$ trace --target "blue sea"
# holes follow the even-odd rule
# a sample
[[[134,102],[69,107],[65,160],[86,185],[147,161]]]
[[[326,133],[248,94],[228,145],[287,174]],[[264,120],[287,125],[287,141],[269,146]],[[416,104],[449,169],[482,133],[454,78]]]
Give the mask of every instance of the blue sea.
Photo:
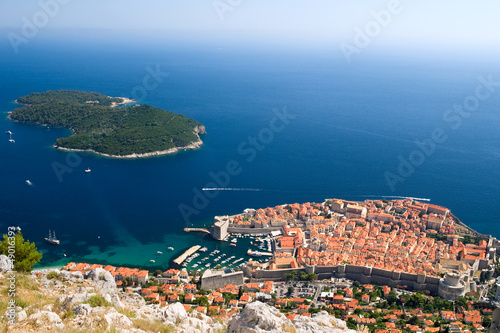
[[[0,228],[5,234],[8,226],[20,226],[25,238],[34,242],[44,255],[39,267],[58,266],[70,261],[81,261],[164,270],[175,256],[195,244],[242,255],[248,248],[243,245],[233,249],[204,235],[183,233],[183,227],[210,225],[215,215],[236,214],[247,208],[257,208],[297,202],[322,202],[326,197],[359,200],[396,196],[423,198],[448,208],[465,223],[480,232],[500,237],[500,144],[500,86],[465,116],[452,112],[455,103],[471,102],[482,77],[500,82],[500,68],[494,59],[407,55],[366,51],[349,64],[332,48],[284,48],[255,44],[169,42],[165,43],[139,43],[101,42],[97,45],[69,40],[55,40],[41,36],[22,46],[17,54],[3,41],[0,57],[0,128],[2,136],[0,142]],[[69,130],[10,122],[6,112],[16,109],[15,98],[31,93],[58,89],[95,91],[111,96],[140,97],[140,102],[191,117],[204,124],[207,130],[202,148],[167,156],[134,160],[110,159],[89,154],[58,151],[50,147],[57,138],[69,135]],[[54,229],[62,245],[53,246],[43,241],[49,231]],[[429,142],[437,130],[441,139],[421,150],[417,142]],[[202,191],[214,185],[232,190]],[[7,129],[13,132],[14,144],[8,142]]]

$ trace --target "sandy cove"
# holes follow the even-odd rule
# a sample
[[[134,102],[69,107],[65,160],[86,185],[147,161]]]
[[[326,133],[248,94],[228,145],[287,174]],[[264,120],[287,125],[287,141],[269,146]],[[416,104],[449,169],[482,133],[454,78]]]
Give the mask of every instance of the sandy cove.
[[[118,103],[117,102],[113,102],[111,103],[111,107],[115,107],[121,105],[129,104],[133,103],[137,103],[137,101],[133,99],[130,99],[126,97],[115,97],[122,99],[122,102]],[[111,98],[113,98],[112,96]]]

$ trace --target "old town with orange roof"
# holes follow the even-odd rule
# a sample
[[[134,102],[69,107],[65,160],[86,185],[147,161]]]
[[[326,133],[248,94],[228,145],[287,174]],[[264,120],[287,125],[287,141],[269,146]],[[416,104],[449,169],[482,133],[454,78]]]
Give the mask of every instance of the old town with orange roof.
[[[310,265],[327,266],[335,266],[348,263],[354,265],[375,267],[391,271],[398,271],[417,274],[421,273],[430,276],[437,276],[442,273],[442,268],[438,263],[443,260],[470,260],[485,259],[487,254],[487,240],[482,240],[476,245],[463,243],[455,232],[456,220],[446,208],[409,199],[388,201],[368,200],[362,203],[335,199],[331,199],[322,204],[310,203],[283,205],[256,210],[254,216],[246,219],[241,215],[234,216],[233,225],[240,227],[247,225],[255,228],[282,227],[283,235],[276,239],[276,255],[270,264],[269,269],[294,268]],[[442,237],[445,241],[439,239],[438,234]],[[293,254],[292,259],[286,254]]]
[[[229,217],[230,226],[241,232],[272,234],[273,248],[272,257],[268,262],[262,263],[250,260],[237,272],[215,274],[213,270],[208,270],[200,276],[190,274],[186,269],[168,268],[160,275],[154,276],[146,270],[82,263],[69,263],[63,269],[85,273],[98,267],[111,273],[118,287],[128,292],[137,292],[149,303],[165,306],[180,301],[188,311],[195,311],[215,317],[227,318],[242,310],[246,304],[258,300],[276,307],[290,319],[299,316],[309,316],[322,310],[347,321],[348,327],[378,333],[425,332],[437,332],[444,329],[455,332],[481,331],[489,324],[496,301],[500,301],[500,292],[495,292],[495,280],[491,279],[493,271],[500,270],[500,265],[496,256],[497,240],[476,233],[462,223],[446,208],[409,199],[399,200],[367,200],[363,202],[329,199],[322,203],[287,204],[255,210],[247,209],[244,213]],[[216,287],[202,289],[206,279]],[[233,278],[239,272],[241,280]],[[383,279],[377,278],[377,274],[385,275]]]

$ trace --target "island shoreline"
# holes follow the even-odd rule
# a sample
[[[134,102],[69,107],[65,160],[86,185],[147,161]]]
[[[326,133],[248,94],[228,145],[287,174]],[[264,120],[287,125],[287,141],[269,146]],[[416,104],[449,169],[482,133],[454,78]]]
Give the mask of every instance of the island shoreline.
[[[193,128],[193,134],[196,136],[196,140],[189,142],[186,146],[174,147],[163,150],[159,150],[143,153],[131,153],[127,155],[116,155],[102,152],[92,149],[82,149],[58,146],[56,142],[51,147],[59,150],[71,152],[86,152],[109,158],[122,159],[134,159],[156,157],[166,155],[176,154],[181,150],[195,150],[200,148],[204,144],[200,137],[200,134],[206,134],[205,125],[199,124]],[[110,107],[115,108],[119,106],[137,103],[137,101],[126,97],[116,97],[106,96],[113,99],[117,98],[121,99],[121,102],[117,102],[113,101]],[[12,111],[10,111],[6,117],[9,121],[21,123],[30,123],[39,126],[51,126],[48,124],[37,122],[30,122],[20,121],[12,118]],[[77,134],[76,130],[74,128],[62,126],[55,126],[55,127],[68,129],[71,133],[71,136]],[[33,104],[20,103],[17,98],[13,103],[24,106],[29,106]],[[92,101],[88,101],[84,103],[95,103]],[[163,147],[156,147],[160,149]]]
[[[203,142],[200,137],[198,133],[205,134],[207,133],[203,130],[200,130],[198,125],[194,132],[198,139],[197,141],[192,142],[186,146],[172,148],[165,150],[146,153],[135,153],[127,155],[116,155],[108,154],[100,152],[90,149],[81,149],[61,147],[55,144],[51,146],[58,150],[72,152],[86,152],[95,154],[101,156],[110,158],[123,159],[133,159],[144,158],[157,157],[167,155],[172,155],[177,153],[181,150],[195,150],[201,148]],[[23,123],[17,120],[11,118],[9,113],[7,119],[14,122]],[[59,127],[67,129],[71,131],[72,135],[76,134],[75,130],[71,128]],[[34,123],[35,125],[40,126],[47,125],[39,123]]]
[[[182,150],[193,150],[200,149],[204,142],[200,139],[199,135],[195,132],[198,138],[198,140],[189,144],[189,145],[181,147],[176,147],[161,151],[157,151],[146,153],[135,153],[127,155],[114,155],[103,153],[90,149],[77,149],[62,147],[60,147],[54,144],[52,147],[58,150],[66,151],[71,152],[86,152],[109,158],[124,159],[134,159],[145,158],[156,157],[175,154]]]

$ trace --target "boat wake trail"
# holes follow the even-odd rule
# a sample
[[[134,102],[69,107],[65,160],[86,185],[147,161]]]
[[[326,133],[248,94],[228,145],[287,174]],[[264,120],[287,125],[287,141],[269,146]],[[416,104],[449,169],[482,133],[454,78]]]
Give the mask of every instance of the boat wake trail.
[[[202,188],[203,191],[262,191],[262,189],[252,188]]]
[[[412,199],[422,201],[431,201],[431,199],[429,198],[408,197],[406,196],[393,196],[375,195],[359,195],[362,197],[370,197],[385,198],[404,199]]]

